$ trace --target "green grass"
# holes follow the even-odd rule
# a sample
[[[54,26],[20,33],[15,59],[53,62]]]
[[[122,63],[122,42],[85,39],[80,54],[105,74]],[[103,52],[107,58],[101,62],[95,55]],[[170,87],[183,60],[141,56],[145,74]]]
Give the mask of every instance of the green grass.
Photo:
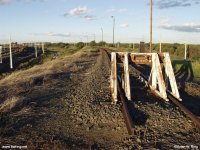
[[[172,62],[173,67],[177,70],[183,69],[185,69],[181,71],[190,72],[192,71],[194,75],[195,78],[200,78],[200,61],[195,60],[197,61],[187,60],[187,61],[182,58],[182,57],[174,55],[170,55]]]

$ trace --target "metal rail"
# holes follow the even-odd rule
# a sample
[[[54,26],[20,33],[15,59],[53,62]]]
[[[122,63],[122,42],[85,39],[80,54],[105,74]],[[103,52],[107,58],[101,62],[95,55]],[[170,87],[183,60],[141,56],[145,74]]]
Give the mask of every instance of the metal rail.
[[[167,92],[167,96],[170,101],[177,106],[178,106],[183,113],[192,120],[195,125],[200,129],[200,119],[191,112],[182,104],[181,103],[178,99],[173,96],[168,90]],[[150,89],[153,94],[157,96],[155,92],[153,91],[155,90],[151,90],[151,88],[148,84],[148,80],[142,72],[135,67],[134,66],[130,66],[131,68],[135,70],[138,76],[143,79],[143,83],[144,81],[145,83]]]
[[[118,91],[119,95],[118,95],[121,100],[123,105],[122,106],[122,111],[125,122],[129,135],[133,135],[134,133],[134,131],[133,122],[129,111],[128,108],[127,104],[128,100],[126,97],[124,92],[121,86],[120,87],[121,83],[119,77],[118,77],[117,81]],[[105,51],[107,50],[101,49],[102,53],[105,53],[106,59],[110,62],[108,63],[112,63],[111,62],[109,55],[109,52]],[[109,66],[110,70],[111,68],[109,64]]]

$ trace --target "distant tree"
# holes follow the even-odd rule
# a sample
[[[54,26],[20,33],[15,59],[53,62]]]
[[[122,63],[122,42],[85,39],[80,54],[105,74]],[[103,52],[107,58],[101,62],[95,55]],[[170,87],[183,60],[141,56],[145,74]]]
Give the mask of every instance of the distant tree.
[[[96,46],[96,42],[95,41],[92,41],[90,42],[90,46],[93,46],[91,47]]]
[[[98,44],[98,46],[105,46],[106,44],[106,42],[102,41],[101,40]]]
[[[78,42],[76,45],[76,46],[78,49],[82,49],[84,47],[84,43],[82,42]]]

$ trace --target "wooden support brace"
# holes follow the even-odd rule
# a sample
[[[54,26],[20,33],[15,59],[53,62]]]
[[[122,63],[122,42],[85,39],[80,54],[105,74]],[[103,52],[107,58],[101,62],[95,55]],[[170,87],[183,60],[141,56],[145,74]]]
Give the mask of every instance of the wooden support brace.
[[[116,53],[112,52],[111,55],[111,76],[110,78],[111,82],[111,86],[112,100],[113,103],[116,104],[118,100],[117,99],[117,66]]]
[[[129,66],[128,68],[129,62],[128,57],[128,53],[125,53],[124,56],[124,63],[123,61],[124,65],[124,88],[126,96],[128,100],[131,100],[131,96],[130,85],[129,70]]]
[[[170,86],[172,91],[171,92],[172,95],[176,97],[179,101],[182,101],[182,98],[181,100],[177,85],[173,69],[171,62],[171,60],[169,54],[170,53],[164,53],[165,65],[165,72],[167,76],[168,81],[169,79]]]
[[[158,86],[158,90],[155,89],[155,92],[161,96],[161,97],[167,101],[168,101],[167,97],[166,88],[162,72],[162,70],[158,55],[157,53],[152,53],[152,76],[151,74],[152,80],[152,87],[155,88],[155,86],[159,85]]]

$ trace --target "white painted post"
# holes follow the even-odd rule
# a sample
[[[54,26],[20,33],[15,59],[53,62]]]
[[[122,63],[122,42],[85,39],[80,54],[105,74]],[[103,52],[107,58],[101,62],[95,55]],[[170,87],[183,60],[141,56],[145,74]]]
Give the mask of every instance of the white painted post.
[[[35,56],[37,59],[37,52],[38,54],[37,49],[37,43],[35,43]]]
[[[110,76],[111,82],[111,91],[114,105],[115,103],[116,105],[117,100],[118,102],[117,97],[117,67],[116,54],[117,53],[113,52],[111,54],[111,78]]]
[[[42,43],[42,49],[43,55],[45,52],[44,47],[44,43]]]
[[[10,69],[13,69],[13,65],[12,54],[12,49],[11,36],[9,38],[9,42],[10,56]]]
[[[0,63],[2,63],[2,46],[0,46]]]
[[[167,101],[168,101],[167,96],[165,83],[163,77],[161,66],[158,55],[157,53],[152,53],[152,73],[151,71],[152,75],[152,87],[155,88],[155,84],[157,87],[157,81],[158,83],[158,89],[159,90],[155,89],[155,93],[156,91],[157,93],[158,94],[164,99]]]
[[[182,101],[182,99],[180,97],[176,81],[175,76],[173,70],[172,63],[171,65],[171,60],[169,54],[170,53],[164,53],[165,63],[165,72],[169,80],[170,85],[172,90],[172,94],[180,101]]]
[[[152,82],[152,86],[156,91],[157,87],[157,82],[156,71],[156,67],[154,61],[155,63],[155,59],[153,55],[152,56],[152,67],[151,74],[152,80],[151,78]]]
[[[185,58],[183,59],[187,60],[187,44],[185,42]]]
[[[131,96],[130,85],[129,70],[129,66],[128,53],[125,53],[124,56],[124,63],[123,61],[124,65],[124,88],[126,96],[128,100],[131,100]]]
[[[162,43],[160,41],[160,50],[159,50],[161,54],[162,50]]]

